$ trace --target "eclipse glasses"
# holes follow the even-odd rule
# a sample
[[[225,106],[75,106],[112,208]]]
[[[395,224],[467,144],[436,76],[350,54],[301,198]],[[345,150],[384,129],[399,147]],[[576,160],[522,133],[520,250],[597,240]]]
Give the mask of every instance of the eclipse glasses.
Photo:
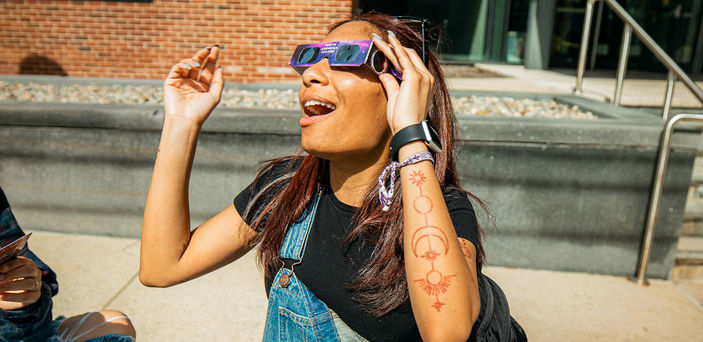
[[[373,70],[376,74],[389,73],[396,77],[398,80],[402,80],[402,73],[397,70],[381,51],[376,48],[371,40],[359,40],[355,41],[344,41],[298,45],[289,63],[301,76],[305,70],[323,59],[327,58],[330,66],[353,66],[357,67],[365,64]]]

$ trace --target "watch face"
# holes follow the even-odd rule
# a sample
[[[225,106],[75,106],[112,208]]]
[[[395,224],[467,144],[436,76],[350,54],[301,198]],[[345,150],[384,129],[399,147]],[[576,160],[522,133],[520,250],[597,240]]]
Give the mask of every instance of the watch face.
[[[422,121],[422,126],[424,133],[425,137],[425,141],[428,147],[436,153],[438,153],[442,151],[440,140],[438,134],[434,128],[425,120]]]

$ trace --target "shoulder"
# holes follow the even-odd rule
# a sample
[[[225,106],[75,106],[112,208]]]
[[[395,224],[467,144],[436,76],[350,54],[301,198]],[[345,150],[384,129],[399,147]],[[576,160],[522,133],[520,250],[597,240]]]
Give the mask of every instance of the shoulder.
[[[303,157],[293,156],[276,159],[268,162],[261,168],[252,182],[236,196],[233,202],[236,209],[247,224],[251,225],[252,221],[259,210],[264,208],[273,199],[275,195],[283,190],[289,184],[293,174],[298,170]]]
[[[9,204],[7,199],[2,188],[0,186],[0,212],[6,210],[4,209],[9,208]]]
[[[260,187],[273,182],[276,180],[296,172],[302,161],[302,157],[294,156],[289,156],[267,162],[259,171],[252,185],[258,186]]]
[[[443,195],[448,209],[450,213],[457,211],[466,211],[474,213],[474,209],[470,198],[467,192],[461,189],[457,188],[448,188],[444,190]]]
[[[258,171],[253,181],[246,189],[253,195],[273,192],[280,191],[289,183],[292,176],[297,170],[301,164],[302,158],[294,156],[290,156],[269,161]]]
[[[444,198],[453,224],[458,237],[468,240],[473,244],[478,247],[480,243],[480,229],[472,201],[472,196],[464,190],[459,188],[452,188],[444,190]]]

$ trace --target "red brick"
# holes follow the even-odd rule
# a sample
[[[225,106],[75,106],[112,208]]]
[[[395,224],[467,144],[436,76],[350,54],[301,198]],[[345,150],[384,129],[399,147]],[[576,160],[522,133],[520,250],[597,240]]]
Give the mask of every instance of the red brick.
[[[51,1],[18,0],[0,2],[0,7],[5,15],[0,19],[0,26],[7,28],[0,33],[0,73],[17,73],[22,58],[31,53],[43,54],[57,61],[71,76],[116,77],[140,77],[163,78],[174,62],[190,55],[202,46],[216,42],[226,45],[221,62],[242,66],[241,71],[226,74],[229,81],[260,82],[298,79],[296,75],[256,71],[261,67],[285,67],[294,46],[301,42],[318,40],[324,36],[330,23],[348,16],[351,11],[352,0],[225,0],[157,1],[153,3],[141,3],[55,0]],[[127,66],[126,60],[135,61]]]

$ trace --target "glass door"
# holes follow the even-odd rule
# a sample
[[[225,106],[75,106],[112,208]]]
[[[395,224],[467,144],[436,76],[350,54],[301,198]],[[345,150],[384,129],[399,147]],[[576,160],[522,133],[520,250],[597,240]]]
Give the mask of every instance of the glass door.
[[[697,64],[699,71],[703,55],[703,47],[701,43],[701,14],[703,7],[703,0],[659,0],[651,1],[629,0],[618,0],[625,9],[662,48],[687,72],[695,70]],[[576,68],[584,18],[586,0],[559,0],[556,13],[550,67]],[[591,42],[589,42],[589,59],[591,55],[591,49],[596,49],[596,69],[616,69],[622,40],[623,22],[608,8],[603,8],[603,15],[596,47],[593,46],[596,29],[597,3],[594,13]],[[628,64],[628,69],[664,72],[665,68],[633,33]]]
[[[358,6],[358,11],[365,12],[373,10],[394,15],[422,17],[430,20],[433,27],[440,28],[441,34],[438,47],[439,55],[444,63],[502,62],[520,63],[522,60],[527,19],[527,10],[530,0],[406,0],[402,1],[384,0],[355,0],[354,6]]]
[[[558,0],[557,5],[554,23],[554,30],[550,60],[550,67],[576,67],[578,56],[586,4],[587,0]]]

